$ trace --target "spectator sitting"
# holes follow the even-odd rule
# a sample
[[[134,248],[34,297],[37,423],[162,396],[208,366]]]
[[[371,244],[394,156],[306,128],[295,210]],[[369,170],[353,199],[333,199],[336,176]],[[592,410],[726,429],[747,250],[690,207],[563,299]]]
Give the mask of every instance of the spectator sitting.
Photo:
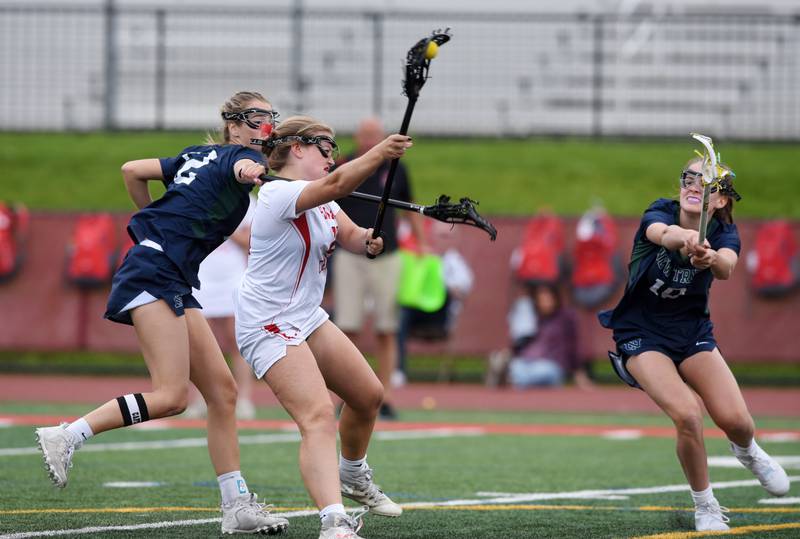
[[[533,304],[536,315],[536,332],[526,337],[516,337],[511,349],[494,354],[490,360],[490,376],[487,380],[488,385],[497,385],[503,378],[501,370],[507,367],[506,377],[509,383],[516,388],[544,386],[561,386],[571,376],[578,387],[587,389],[593,386],[585,366],[578,358],[576,315],[572,309],[563,305],[557,284],[536,284],[528,287],[527,291]]]

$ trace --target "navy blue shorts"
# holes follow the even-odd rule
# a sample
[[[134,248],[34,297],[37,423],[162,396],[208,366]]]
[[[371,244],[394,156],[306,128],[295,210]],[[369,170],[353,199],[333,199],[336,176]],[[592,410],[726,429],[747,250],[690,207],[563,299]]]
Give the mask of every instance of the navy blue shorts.
[[[713,325],[709,322],[702,327],[693,338],[680,343],[672,339],[668,340],[645,330],[614,331],[614,339],[617,346],[617,353],[609,352],[609,357],[616,374],[624,381],[634,387],[639,387],[632,375],[627,371],[626,364],[629,357],[650,351],[660,352],[670,358],[677,367],[687,358],[700,352],[712,351],[718,346],[713,335]]]
[[[134,245],[129,251],[119,269],[115,272],[112,283],[112,287],[104,317],[115,322],[132,325],[130,311],[136,307],[159,300],[164,300],[177,316],[183,316],[185,308],[201,308],[200,304],[192,295],[192,288],[185,280],[176,265],[162,252],[156,249],[141,245]]]

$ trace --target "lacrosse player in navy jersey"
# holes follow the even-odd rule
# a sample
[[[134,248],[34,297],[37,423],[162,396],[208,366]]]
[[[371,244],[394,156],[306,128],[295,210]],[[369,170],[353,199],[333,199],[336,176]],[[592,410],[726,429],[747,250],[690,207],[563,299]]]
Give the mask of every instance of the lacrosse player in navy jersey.
[[[679,200],[658,199],[646,210],[634,239],[627,288],[617,307],[599,314],[602,325],[612,330],[618,353],[610,355],[616,372],[629,384],[644,390],[675,423],[677,434],[677,455],[690,486],[695,506],[695,527],[699,531],[728,529],[726,511],[715,499],[710,484],[703,435],[703,410],[695,395],[700,397],[715,424],[724,431],[738,460],[753,473],[770,495],[783,496],[789,491],[789,480],[784,470],[754,441],[754,423],[735,379],[717,347],[708,310],[709,292],[713,279],[729,279],[736,265],[740,248],[739,234],[732,218],[733,201],[740,199],[733,186],[733,173],[725,165],[723,179],[711,188],[707,237],[703,244],[698,243],[698,232],[702,208],[702,157],[688,161],[681,176]]]
[[[174,158],[134,160],[123,165],[122,173],[126,188],[139,210],[131,219],[127,229],[134,243],[114,277],[105,318],[134,326],[152,380],[152,392],[123,395],[108,402],[70,424],[37,429],[37,439],[53,483],[65,488],[73,452],[95,433],[182,413],[187,405],[190,379],[197,386],[208,406],[207,432],[209,454],[217,475],[222,497],[222,533],[280,533],[289,525],[287,520],[269,514],[249,490],[240,472],[239,451],[235,414],[237,386],[196,299],[192,295],[192,286],[199,289],[198,268],[203,259],[233,233],[247,212],[252,188],[260,183],[259,176],[265,173],[264,157],[250,141],[273,126],[277,114],[263,96],[254,92],[238,92],[222,106],[222,143],[188,147]],[[148,188],[149,180],[161,180],[168,188],[162,197],[152,202]]]

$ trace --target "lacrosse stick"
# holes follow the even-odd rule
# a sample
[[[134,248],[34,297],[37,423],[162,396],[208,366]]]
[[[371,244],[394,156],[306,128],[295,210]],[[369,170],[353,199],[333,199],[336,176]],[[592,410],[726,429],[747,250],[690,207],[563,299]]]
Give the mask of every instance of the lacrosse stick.
[[[403,135],[407,134],[414,107],[420,90],[427,80],[430,62],[438,54],[438,47],[450,40],[451,36],[449,29],[433,31],[431,36],[420,40],[408,51],[406,59],[406,75],[403,84],[404,93],[408,98],[408,102],[402,122],[399,134]],[[372,235],[373,239],[380,235],[387,205],[398,163],[398,159],[392,159],[378,208]],[[375,255],[367,254],[368,258],[375,258]]]
[[[449,195],[441,195],[433,205],[425,206],[403,201],[388,198],[384,201],[382,197],[358,192],[352,192],[347,197],[377,203],[403,210],[419,213],[427,217],[451,224],[463,224],[473,226],[484,230],[490,237],[493,242],[496,238],[497,232],[495,227],[478,213],[475,207],[476,202],[468,198],[461,198],[458,203],[451,203]],[[260,179],[266,182],[278,180],[291,181],[284,178],[270,175],[261,175]]]
[[[703,160],[701,166],[701,171],[703,187],[702,200],[702,209],[699,228],[698,244],[703,245],[706,238],[706,234],[708,221],[708,208],[711,188],[713,184],[718,184],[723,176],[724,172],[718,163],[718,157],[713,146],[713,142],[711,138],[697,133],[691,133],[692,138],[698,140],[705,148],[704,153],[696,152]]]

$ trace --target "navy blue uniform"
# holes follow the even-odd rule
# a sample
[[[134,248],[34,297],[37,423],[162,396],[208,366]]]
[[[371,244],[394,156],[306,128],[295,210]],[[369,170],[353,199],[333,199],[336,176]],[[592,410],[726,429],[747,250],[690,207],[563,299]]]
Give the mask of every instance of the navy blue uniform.
[[[709,292],[714,277],[710,269],[698,270],[677,251],[671,251],[650,241],[646,236],[646,229],[654,223],[679,224],[680,205],[676,200],[658,199],[645,211],[634,240],[627,285],[623,297],[615,308],[599,314],[600,324],[613,330],[613,336],[619,353],[624,359],[648,351],[658,351],[667,355],[677,364],[695,353],[713,350],[716,346],[708,306]],[[712,217],[707,230],[707,239],[713,249],[729,248],[739,254],[740,240],[736,226]]]
[[[129,311],[134,307],[156,299],[164,299],[179,316],[185,307],[199,307],[199,303],[191,296],[191,287],[200,288],[200,283],[197,275],[200,263],[234,231],[246,214],[253,185],[239,183],[234,176],[233,164],[242,159],[249,159],[261,163],[264,157],[253,149],[238,145],[209,145],[187,147],[176,157],[160,159],[164,183],[167,189],[163,196],[135,214],[129,222],[128,232],[135,244],[114,277],[105,317],[118,322],[132,324]]]

